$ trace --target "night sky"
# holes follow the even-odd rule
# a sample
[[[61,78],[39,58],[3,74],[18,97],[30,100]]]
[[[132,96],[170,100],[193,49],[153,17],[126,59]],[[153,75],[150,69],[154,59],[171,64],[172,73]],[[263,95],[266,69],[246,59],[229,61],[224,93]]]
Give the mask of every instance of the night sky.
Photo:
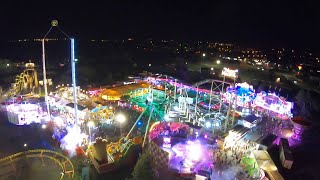
[[[59,1],[44,1],[8,0],[0,3],[0,14],[1,30],[0,40],[24,38],[39,38],[43,36],[50,26],[50,21],[58,18],[61,29],[78,38],[95,39],[125,39],[129,37],[140,38],[191,40],[206,40],[230,42],[250,47],[287,47],[311,49],[319,52],[318,43],[320,39],[320,15],[316,2],[306,1],[293,1],[273,0],[263,1],[259,0],[249,1],[236,0],[184,1],[125,1],[119,0],[109,1],[105,0],[87,1],[73,1],[69,0]]]

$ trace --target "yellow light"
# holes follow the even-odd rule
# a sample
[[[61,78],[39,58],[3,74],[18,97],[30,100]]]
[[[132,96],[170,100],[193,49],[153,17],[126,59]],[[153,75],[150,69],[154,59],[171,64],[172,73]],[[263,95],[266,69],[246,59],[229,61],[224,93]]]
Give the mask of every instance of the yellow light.
[[[87,127],[93,127],[94,125],[95,124],[91,121],[89,121],[87,125],[89,126]]]
[[[126,118],[123,114],[119,114],[116,116],[116,120],[120,123],[121,123],[125,122]]]

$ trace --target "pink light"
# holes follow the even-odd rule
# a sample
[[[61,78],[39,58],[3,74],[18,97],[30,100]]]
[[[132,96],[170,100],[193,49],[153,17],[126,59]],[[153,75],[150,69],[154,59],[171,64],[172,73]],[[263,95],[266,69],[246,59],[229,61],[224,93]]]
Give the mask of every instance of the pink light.
[[[188,154],[188,158],[189,158],[193,161],[199,161],[202,156],[202,148],[200,143],[198,142],[194,143],[196,142],[188,141],[187,144],[186,149],[187,147]]]
[[[291,102],[286,101],[277,96],[275,93],[269,94],[268,95],[264,92],[260,92],[262,93],[259,93],[254,101],[254,105],[257,106],[258,106],[263,108],[277,113],[283,115],[285,114],[289,116],[292,116],[291,110],[293,107],[293,103]],[[270,103],[272,104],[267,103],[267,100],[272,102]]]
[[[204,136],[207,140],[208,136],[205,134],[206,135]]]

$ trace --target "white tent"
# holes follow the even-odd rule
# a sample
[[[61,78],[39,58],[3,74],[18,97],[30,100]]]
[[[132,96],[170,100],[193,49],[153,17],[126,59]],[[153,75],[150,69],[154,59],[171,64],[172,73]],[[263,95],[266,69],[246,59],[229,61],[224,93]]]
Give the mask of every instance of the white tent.
[[[69,103],[70,103],[70,102],[62,97],[57,103],[61,105],[65,105]]]
[[[259,168],[260,168],[266,172],[270,177],[270,179],[275,180],[284,180],[284,179],[278,171],[277,167],[276,166],[270,156],[268,152],[264,150],[253,150],[252,153],[256,160],[258,164]]]

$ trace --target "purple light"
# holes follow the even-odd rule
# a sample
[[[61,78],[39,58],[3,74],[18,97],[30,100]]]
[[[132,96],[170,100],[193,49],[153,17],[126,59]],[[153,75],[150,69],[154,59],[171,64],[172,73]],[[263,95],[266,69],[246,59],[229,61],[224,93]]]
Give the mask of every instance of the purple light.
[[[189,141],[188,140],[186,148],[188,153],[188,159],[190,159],[192,161],[199,161],[201,159],[202,155],[202,148],[200,143],[199,142],[195,142]]]
[[[254,101],[254,105],[257,106],[261,107],[268,110],[275,112],[282,115],[287,115],[291,117],[292,116],[291,109],[292,109],[294,104],[291,102],[286,101],[283,99],[279,97],[274,93],[270,94],[266,94],[265,92],[260,92],[262,93],[258,93],[256,98]]]
[[[204,136],[207,140],[208,136],[205,134],[206,135]]]

